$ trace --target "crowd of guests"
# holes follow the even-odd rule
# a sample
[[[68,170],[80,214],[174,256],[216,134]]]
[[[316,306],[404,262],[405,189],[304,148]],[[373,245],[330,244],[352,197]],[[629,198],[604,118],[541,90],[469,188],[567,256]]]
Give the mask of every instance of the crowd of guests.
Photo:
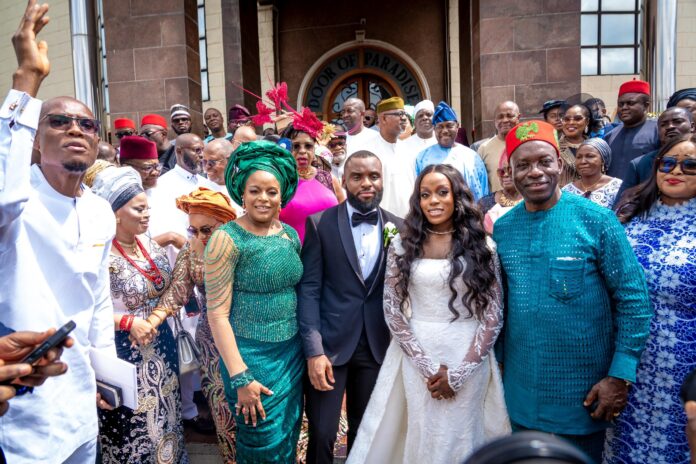
[[[545,440],[537,432],[553,433],[546,446],[565,451],[571,462],[638,463],[688,463],[696,427],[689,427],[678,389],[696,365],[696,349],[691,330],[696,328],[696,88],[677,91],[657,119],[649,117],[650,85],[637,79],[624,83],[618,91],[616,122],[608,117],[602,100],[555,99],[544,103],[539,114],[524,118],[514,101],[501,102],[494,110],[495,135],[469,145],[457,114],[446,102],[422,101],[410,108],[400,97],[383,98],[372,111],[358,98],[347,99],[335,123],[321,122],[310,110],[290,108],[284,83],[269,91],[254,115],[240,104],[229,109],[227,126],[221,111],[210,107],[203,116],[209,134],[193,134],[191,111],[184,105],[173,105],[168,120],[157,114],[113,121],[118,148],[100,140],[100,123],[83,103],[64,96],[40,102],[35,95],[50,69],[46,45],[35,38],[48,21],[46,6],[31,1],[13,41],[18,63],[11,90],[0,109],[0,264],[4,277],[0,293],[0,451],[12,463],[188,463],[183,425],[215,432],[223,462],[331,463],[343,439],[347,442],[347,463],[484,462],[512,446],[494,439]],[[98,394],[89,352],[96,351],[136,366],[138,407],[115,406]],[[21,360],[70,319],[77,324],[70,336],[31,366]],[[195,363],[182,355],[182,338],[195,345]],[[199,408],[209,410],[209,424]]]

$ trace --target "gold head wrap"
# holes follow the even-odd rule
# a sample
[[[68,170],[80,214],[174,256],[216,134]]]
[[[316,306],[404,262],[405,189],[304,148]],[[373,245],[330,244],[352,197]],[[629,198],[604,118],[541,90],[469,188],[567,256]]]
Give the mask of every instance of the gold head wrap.
[[[219,221],[225,223],[236,219],[236,214],[228,197],[221,193],[213,191],[204,187],[201,187],[187,195],[184,195],[176,199],[176,207],[188,214],[200,214],[215,218]]]

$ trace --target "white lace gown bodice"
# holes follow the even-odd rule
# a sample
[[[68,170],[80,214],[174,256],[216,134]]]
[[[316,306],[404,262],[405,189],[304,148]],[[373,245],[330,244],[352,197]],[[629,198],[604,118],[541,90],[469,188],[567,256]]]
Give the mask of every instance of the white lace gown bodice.
[[[356,440],[348,458],[348,464],[377,463],[443,463],[461,462],[476,449],[490,440],[511,432],[503,395],[502,382],[492,348],[502,325],[502,317],[498,298],[491,302],[482,322],[469,316],[460,299],[465,289],[462,279],[455,281],[458,294],[453,306],[461,315],[455,320],[449,308],[451,293],[448,282],[451,265],[447,259],[417,259],[410,268],[409,303],[402,313],[391,277],[396,275],[394,253],[390,248],[385,288],[385,318],[393,336],[371,398],[362,420]],[[426,379],[437,372],[441,363],[448,366],[449,383],[457,394],[452,400],[437,400],[432,398],[426,386]]]

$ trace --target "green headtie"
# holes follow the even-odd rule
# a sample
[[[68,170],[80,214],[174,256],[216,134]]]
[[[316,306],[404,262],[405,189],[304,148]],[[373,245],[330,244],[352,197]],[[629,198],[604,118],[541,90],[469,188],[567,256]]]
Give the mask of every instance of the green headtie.
[[[296,162],[291,153],[272,142],[266,141],[255,141],[244,143],[236,150],[232,154],[226,168],[225,177],[225,183],[231,198],[238,204],[242,205],[242,198],[248,178],[256,171],[261,170],[268,172],[275,176],[280,185],[281,195],[281,207],[285,207],[288,202],[293,198],[298,184],[298,175]]]

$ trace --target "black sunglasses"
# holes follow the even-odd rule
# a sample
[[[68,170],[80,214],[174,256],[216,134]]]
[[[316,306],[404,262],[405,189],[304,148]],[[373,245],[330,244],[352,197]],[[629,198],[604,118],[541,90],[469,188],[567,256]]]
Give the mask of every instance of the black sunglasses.
[[[136,133],[133,131],[119,131],[121,132],[116,132],[116,137],[120,139],[126,136],[132,136]]]
[[[205,236],[210,236],[214,230],[215,226],[211,226],[205,225],[198,229],[192,226],[190,226],[186,229],[190,237],[196,236],[200,233],[204,235]]]
[[[79,129],[84,133],[93,135],[98,133],[100,128],[100,121],[95,119],[74,117],[57,114],[47,114],[41,119],[47,119],[51,128],[59,130],[68,130],[72,125],[73,121],[77,122]]]
[[[658,166],[658,170],[663,173],[669,173],[673,171],[678,165],[683,174],[688,175],[696,175],[696,158],[687,158],[680,161],[676,158],[671,156],[663,156],[659,161]]]

